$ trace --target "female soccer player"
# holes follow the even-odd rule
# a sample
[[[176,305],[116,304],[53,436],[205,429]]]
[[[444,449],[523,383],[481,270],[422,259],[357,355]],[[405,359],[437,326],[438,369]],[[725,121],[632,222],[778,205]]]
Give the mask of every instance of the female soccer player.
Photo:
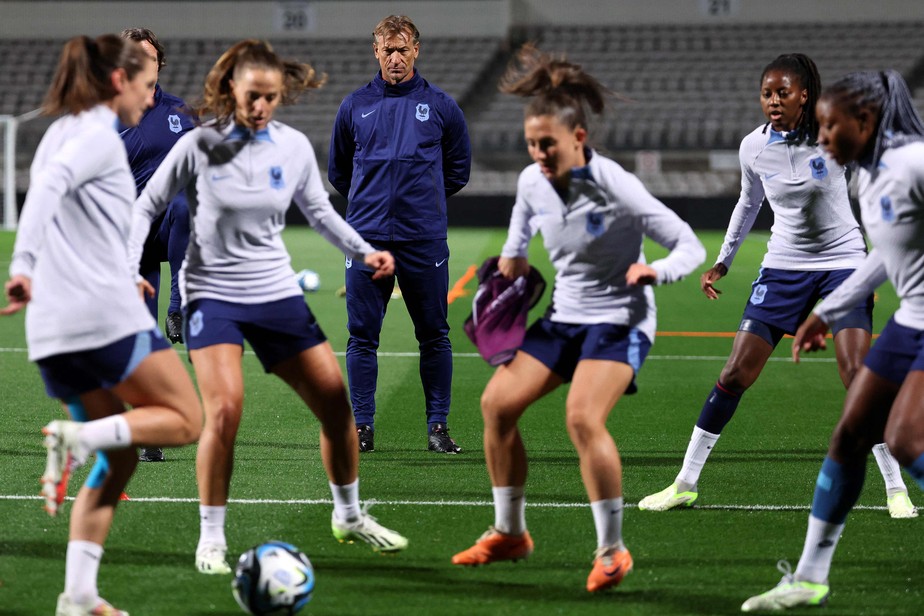
[[[701,276],[701,287],[708,299],[717,299],[720,293],[714,284],[726,275],[765,198],[775,213],[768,247],[737,332],[730,355],[695,424],[679,475],[669,487],[640,501],[641,510],[659,511],[691,506],[697,500],[699,475],[726,424],[730,421],[745,391],[755,382],[784,333],[792,334],[820,298],[829,295],[866,257],[866,245],[849,205],[844,167],[823,158],[816,145],[818,129],[814,109],[821,85],[814,62],[803,54],[781,55],[764,68],[761,78],[760,102],[768,122],[745,137],[739,150],[743,186],[715,266]],[[848,387],[870,346],[872,296],[862,299],[833,326],[839,373],[844,386]],[[918,514],[911,503],[899,467],[883,443],[873,449],[886,483],[888,508],[892,518],[913,518]]]
[[[224,523],[233,463],[233,448],[243,408],[242,352],[244,339],[250,343],[266,371],[274,373],[293,388],[321,421],[321,453],[334,499],[332,530],[338,540],[362,539],[378,551],[393,552],[406,548],[407,540],[360,510],[358,495],[358,441],[338,361],[303,298],[281,236],[286,211],[293,200],[318,232],[352,259],[373,269],[376,278],[393,274],[394,261],[389,252],[376,251],[336,214],[321,181],[313,149],[305,135],[272,119],[275,110],[305,89],[322,85],[311,66],[281,59],[266,42],[244,39],[222,54],[206,78],[203,106],[197,115],[215,119],[185,135],[168,154],[135,204],[130,252],[136,264],[152,219],[162,212],[177,191],[186,188],[192,217],[190,241],[181,280],[187,343],[205,408],[206,423],[197,455],[197,474],[200,500],[201,532],[196,557],[198,571],[211,574],[228,574]]]
[[[838,164],[858,163],[861,220],[874,247],[864,262],[834,293],[824,300],[798,329],[792,347],[794,361],[800,352],[825,348],[824,335],[832,324],[851,310],[852,306],[888,279],[900,297],[900,306],[883,330],[849,387],[842,414],[817,480],[803,551],[794,575],[781,563],[784,578],[776,588],[745,601],[742,611],[773,610],[825,603],[829,593],[828,575],[835,550],[844,528],[846,517],[858,499],[864,482],[867,454],[883,437],[896,457],[924,489],[924,347],[924,161],[924,124],[915,110],[908,87],[896,71],[851,73],[825,89],[818,103],[819,143]]]
[[[124,615],[98,596],[97,580],[99,565],[119,497],[138,463],[135,445],[178,446],[194,442],[200,434],[203,413],[194,388],[177,354],[170,349],[139,296],[125,249],[135,185],[116,126],[118,121],[134,127],[152,101],[157,67],[137,44],[109,34],[93,39],[76,36],[65,45],[43,107],[45,114],[66,113],[49,127],[36,151],[31,170],[31,179],[5,288],[9,304],[1,314],[11,314],[27,306],[26,330],[30,359],[38,364],[49,395],[59,399],[75,421],[53,421],[43,429],[48,455],[42,490],[48,512],[54,516],[64,498],[69,472],[96,451],[97,462],[73,504],[66,560],[65,591],[58,597],[57,616]]]
[[[620,456],[606,425],[607,416],[623,394],[636,392],[635,378],[655,337],[655,305],[651,285],[671,283],[688,274],[705,259],[705,251],[688,225],[646,191],[637,178],[589,147],[585,106],[598,115],[603,111],[606,92],[599,82],[576,65],[526,46],[519,54],[520,67],[513,66],[501,82],[502,91],[532,98],[526,107],[524,129],[528,152],[535,163],[521,173],[507,239],[499,263],[499,270],[510,279],[528,273],[527,246],[535,231],[540,231],[557,275],[550,311],[530,327],[523,345],[509,365],[499,367],[483,392],[484,446],[495,502],[495,522],[474,546],[453,556],[453,563],[471,566],[528,557],[534,546],[526,527],[524,489],[527,472],[527,457],[517,424],[528,406],[561,385],[572,381],[565,410],[569,436],[577,449],[583,481],[590,501],[597,533],[597,548],[586,588],[593,592],[617,585],[632,567],[632,559],[622,540],[623,505]],[[641,248],[645,235],[671,250],[669,255],[648,265]]]

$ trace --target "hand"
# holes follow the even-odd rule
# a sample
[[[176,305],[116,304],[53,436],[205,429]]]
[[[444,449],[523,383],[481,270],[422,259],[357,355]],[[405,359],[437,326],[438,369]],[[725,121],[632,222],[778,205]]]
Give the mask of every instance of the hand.
[[[8,305],[0,310],[0,315],[11,315],[22,310],[31,299],[31,278],[17,274],[5,283],[5,293],[8,301]]]
[[[143,300],[147,297],[148,298],[155,298],[156,291],[152,285],[146,280],[143,279],[137,283],[138,290],[140,295]]]
[[[798,363],[800,351],[809,352],[826,349],[825,335],[828,330],[828,325],[813,313],[801,324],[794,337],[792,345],[792,357],[794,362]]]
[[[498,261],[498,271],[506,278],[511,280],[528,275],[530,266],[526,257],[514,257],[510,258],[504,257],[500,257]]]
[[[390,252],[386,251],[376,251],[365,256],[364,261],[365,264],[375,270],[372,279],[375,280],[394,275],[395,267],[394,258]]]
[[[702,275],[700,280],[702,292],[711,300],[717,299],[722,292],[714,287],[713,284],[726,275],[728,271],[727,267],[723,264],[719,263],[714,266]]]
[[[626,281],[629,286],[647,285],[651,285],[655,283],[657,279],[657,271],[645,264],[639,263],[633,263],[628,269],[626,275]]]

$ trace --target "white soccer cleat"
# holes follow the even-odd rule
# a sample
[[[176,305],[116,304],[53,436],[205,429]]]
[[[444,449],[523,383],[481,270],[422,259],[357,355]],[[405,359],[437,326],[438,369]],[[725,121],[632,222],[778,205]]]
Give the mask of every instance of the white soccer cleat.
[[[128,612],[117,609],[101,598],[97,598],[89,605],[83,605],[73,602],[65,593],[59,594],[55,615],[58,616],[129,616]]]
[[[787,561],[782,560],[777,563],[777,568],[784,574],[779,584],[774,588],[762,594],[750,598],[743,603],[741,607],[742,612],[765,611],[779,611],[795,607],[812,606],[821,606],[825,604],[829,596],[829,585],[796,580]]]
[[[45,500],[45,508],[49,515],[55,516],[66,495],[67,485],[71,471],[83,464],[88,458],[90,451],[80,442],[79,435],[81,424],[71,421],[57,420],[51,422],[41,430],[45,434],[44,445],[47,451],[46,468],[41,478],[42,488],[41,493]]]
[[[654,494],[648,496],[641,500],[638,505],[640,510],[653,511],[665,511],[679,507],[692,507],[698,496],[698,492],[691,491],[677,492],[677,483],[675,482],[663,490]]]
[[[918,512],[912,503],[907,492],[898,492],[888,498],[888,510],[892,519],[905,519],[918,517]]]
[[[367,513],[368,504],[363,509],[358,520],[354,522],[341,521],[332,512],[331,525],[333,536],[339,541],[352,543],[357,540],[363,541],[371,546],[375,552],[391,553],[398,552],[405,549],[408,545],[408,539],[398,533],[379,524],[375,518]]]
[[[196,568],[201,573],[209,575],[227,575],[232,573],[232,569],[228,564],[226,560],[227,546],[216,544],[205,544],[196,549]]]

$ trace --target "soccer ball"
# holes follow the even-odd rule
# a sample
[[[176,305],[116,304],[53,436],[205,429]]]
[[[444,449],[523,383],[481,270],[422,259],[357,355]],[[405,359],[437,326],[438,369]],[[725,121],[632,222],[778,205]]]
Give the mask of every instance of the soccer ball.
[[[279,541],[270,541],[251,548],[242,554],[236,567],[232,587],[233,594],[237,602],[244,611],[255,616],[278,613],[294,614],[300,610],[310,601],[315,583],[313,567],[306,555],[293,545]]]
[[[296,276],[299,285],[304,292],[316,292],[320,286],[320,278],[317,272],[307,269],[305,269],[298,272]]]

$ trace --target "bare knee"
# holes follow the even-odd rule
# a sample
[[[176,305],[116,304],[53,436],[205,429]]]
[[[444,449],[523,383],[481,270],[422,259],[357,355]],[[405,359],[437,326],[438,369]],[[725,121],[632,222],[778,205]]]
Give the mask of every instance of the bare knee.
[[[601,425],[601,423],[593,418],[594,415],[586,412],[586,409],[568,404],[566,410],[566,426],[570,437],[575,446],[579,448],[584,445],[590,442],[601,434],[601,431],[606,431],[605,425]]]
[[[738,362],[729,360],[724,367],[719,378],[719,382],[728,390],[739,394],[748,389],[756,380],[759,374],[759,370],[755,370],[741,365]]]
[[[885,433],[885,442],[890,452],[901,466],[911,466],[924,451],[924,442],[911,431],[904,429],[900,426],[888,426]]]
[[[842,422],[840,422],[832,435],[829,447],[829,455],[842,462],[864,458],[876,443],[871,439],[851,429]]]
[[[509,397],[489,386],[481,396],[481,406],[482,416],[486,430],[492,430],[500,432],[505,432],[515,428],[519,417],[522,413],[522,409],[515,405]]]
[[[242,402],[231,398],[221,398],[223,399],[210,401],[207,415],[206,428],[209,432],[215,434],[224,441],[229,442],[233,441],[236,436],[241,418],[242,408]]]

